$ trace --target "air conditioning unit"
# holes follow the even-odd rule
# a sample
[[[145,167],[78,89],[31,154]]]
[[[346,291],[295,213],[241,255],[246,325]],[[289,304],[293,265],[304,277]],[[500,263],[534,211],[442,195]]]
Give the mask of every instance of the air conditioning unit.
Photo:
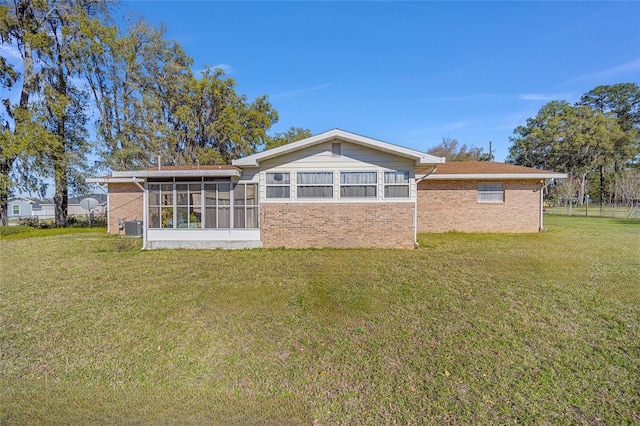
[[[143,222],[139,221],[125,221],[124,224],[125,236],[137,237],[141,237],[143,234]]]

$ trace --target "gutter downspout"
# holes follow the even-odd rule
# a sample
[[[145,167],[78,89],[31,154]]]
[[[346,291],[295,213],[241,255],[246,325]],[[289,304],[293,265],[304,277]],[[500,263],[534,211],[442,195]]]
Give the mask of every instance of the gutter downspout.
[[[142,250],[146,250],[147,236],[147,228],[148,224],[147,220],[148,212],[147,201],[148,203],[147,190],[143,186],[139,184],[136,177],[132,178],[134,184],[143,191],[143,241]]]
[[[110,199],[108,191],[108,185],[106,191],[101,184],[96,185],[104,192],[107,198],[107,208],[106,206],[107,211],[106,212],[105,211],[107,220],[106,219],[107,225],[107,234],[110,234],[110,222],[109,218],[110,210],[110,206],[109,199]]]
[[[418,210],[418,184],[436,171],[438,166],[434,166],[432,170],[420,178],[416,180],[415,184],[416,186],[415,207],[414,208],[414,244],[416,248],[420,246],[417,240],[417,232]]]
[[[539,207],[539,231],[544,231],[543,220],[543,196],[544,188],[548,185],[546,185],[544,180],[543,180],[540,188]]]

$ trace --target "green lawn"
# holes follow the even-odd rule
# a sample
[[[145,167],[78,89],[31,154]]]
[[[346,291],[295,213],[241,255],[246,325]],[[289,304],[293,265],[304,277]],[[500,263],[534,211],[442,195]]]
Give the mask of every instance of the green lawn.
[[[422,234],[418,250],[344,250],[138,251],[140,241],[106,236],[103,231],[20,238],[18,234],[0,238],[0,424],[424,424],[639,424],[640,416],[640,221],[551,216],[544,219],[549,231],[535,234]]]

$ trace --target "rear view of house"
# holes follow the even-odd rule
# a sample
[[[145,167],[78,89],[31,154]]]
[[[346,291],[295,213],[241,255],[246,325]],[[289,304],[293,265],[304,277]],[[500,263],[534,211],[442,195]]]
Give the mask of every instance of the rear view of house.
[[[109,233],[124,234],[127,222],[139,222],[145,248],[344,247],[413,248],[417,232],[445,230],[531,232],[540,229],[541,186],[544,179],[566,177],[561,174],[492,163],[484,169],[476,163],[446,164],[443,158],[336,129],[290,144],[235,160],[232,165],[189,167],[161,167],[143,170],[114,172],[111,176],[89,179],[91,183],[108,184]],[[513,215],[506,226],[484,225],[495,213]],[[470,202],[471,191],[476,198]]]

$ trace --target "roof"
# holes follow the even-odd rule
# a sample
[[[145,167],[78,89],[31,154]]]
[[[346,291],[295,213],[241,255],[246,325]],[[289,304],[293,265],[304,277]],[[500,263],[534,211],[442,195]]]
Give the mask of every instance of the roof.
[[[19,200],[27,203],[32,204],[36,202],[32,200],[21,196],[14,196],[16,197],[11,197],[7,200],[8,202],[8,203]]]
[[[68,200],[68,204],[71,205],[79,205],[81,200],[85,198],[92,198],[97,200],[99,204],[106,204],[107,202],[107,198],[106,194],[90,194],[85,197],[83,196],[70,197]]]
[[[430,173],[424,179],[441,179],[445,180],[460,179],[548,179],[555,178],[559,179],[566,178],[568,174],[521,166],[494,162],[452,162],[439,165]]]
[[[111,176],[105,176],[87,179],[88,183],[122,183],[131,182],[134,180],[139,181],[145,178],[162,178],[185,177],[195,178],[204,177],[239,177],[243,174],[240,168],[230,165],[201,165],[199,166],[163,166],[131,171],[114,171]]]
[[[261,161],[269,159],[300,150],[311,146],[336,140],[341,140],[414,160],[418,164],[441,164],[445,162],[444,158],[431,155],[418,151],[348,132],[338,129],[334,129],[329,131],[295,142],[241,158],[233,161],[233,165],[244,167],[257,167]]]

